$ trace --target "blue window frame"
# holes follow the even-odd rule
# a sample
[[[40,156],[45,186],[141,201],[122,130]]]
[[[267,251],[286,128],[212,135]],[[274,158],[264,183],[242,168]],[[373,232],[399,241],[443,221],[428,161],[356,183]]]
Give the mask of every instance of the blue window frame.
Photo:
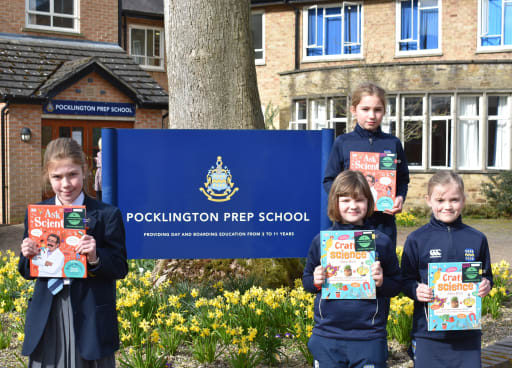
[[[425,50],[435,50],[439,48],[439,4],[440,0],[399,0],[399,12],[400,32],[398,50],[401,52]]]
[[[305,53],[306,57],[315,57],[336,56],[356,54],[361,54],[361,4],[355,3],[343,3],[342,5],[329,7],[322,7],[314,6],[307,9],[307,15],[305,19],[306,28],[304,33],[306,37],[306,49]]]
[[[512,45],[512,0],[481,0],[480,45],[484,47],[489,46],[499,46]]]

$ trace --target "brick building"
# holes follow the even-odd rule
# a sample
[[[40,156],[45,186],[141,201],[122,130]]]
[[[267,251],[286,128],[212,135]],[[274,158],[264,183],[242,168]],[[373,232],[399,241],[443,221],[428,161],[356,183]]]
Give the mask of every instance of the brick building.
[[[422,205],[426,182],[434,170],[453,169],[461,173],[467,185],[468,203],[483,203],[484,199],[480,193],[480,184],[491,173],[511,169],[512,153],[511,145],[512,87],[512,2],[504,0],[443,0],[275,1],[253,0],[253,13],[262,19],[257,34],[262,39],[263,51],[257,67],[262,104],[272,103],[279,106],[279,129],[309,129],[334,128],[337,135],[352,128],[349,97],[352,89],[361,81],[370,80],[384,87],[388,93],[387,115],[382,129],[401,137],[410,165],[411,183],[407,206]]]
[[[1,138],[0,149],[2,188],[0,194],[1,206],[0,223],[22,222],[27,204],[40,201],[43,194],[41,186],[41,163],[42,153],[50,140],[60,136],[73,137],[81,144],[87,156],[90,168],[89,178],[93,178],[95,164],[93,159],[97,152],[102,128],[161,128],[166,126],[167,92],[144,68],[140,58],[149,59],[148,50],[138,47],[139,60],[134,59],[122,48],[123,28],[122,2],[115,0],[93,0],[86,2],[77,0],[53,1],[14,1],[0,0],[0,90]],[[89,192],[94,196],[94,191],[89,184]]]

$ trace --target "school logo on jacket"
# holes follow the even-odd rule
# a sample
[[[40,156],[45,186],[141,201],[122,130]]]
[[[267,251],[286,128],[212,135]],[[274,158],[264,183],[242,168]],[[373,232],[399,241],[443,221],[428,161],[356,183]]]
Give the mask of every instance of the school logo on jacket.
[[[437,258],[441,258],[442,257],[442,253],[441,249],[430,249],[429,254],[431,259]]]
[[[475,253],[474,249],[468,248],[466,248],[465,251],[465,261],[475,261]]]
[[[229,201],[231,198],[239,189],[238,187],[234,187],[234,184],[231,172],[227,166],[223,166],[222,157],[218,156],[215,166],[212,166],[209,170],[206,176],[206,181],[204,184],[204,188],[200,186],[199,190],[206,196],[208,200],[216,202],[222,202]]]

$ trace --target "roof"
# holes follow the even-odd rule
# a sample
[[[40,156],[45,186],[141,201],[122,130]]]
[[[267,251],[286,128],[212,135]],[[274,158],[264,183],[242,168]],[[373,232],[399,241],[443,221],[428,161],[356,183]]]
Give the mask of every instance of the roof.
[[[161,15],[163,18],[164,10],[164,0],[122,0],[122,8],[123,12],[126,12],[138,14],[144,14]]]
[[[61,91],[93,71],[98,72],[142,107],[167,108],[168,100],[168,93],[117,44],[38,37],[30,37],[11,34],[0,33],[0,97],[16,100],[39,102],[53,97]]]

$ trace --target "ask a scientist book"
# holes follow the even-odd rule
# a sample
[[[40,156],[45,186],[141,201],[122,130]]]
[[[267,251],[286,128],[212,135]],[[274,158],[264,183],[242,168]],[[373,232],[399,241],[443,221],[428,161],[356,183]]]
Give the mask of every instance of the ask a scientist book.
[[[482,276],[482,267],[481,262],[448,262],[446,263],[429,263],[428,280],[428,285],[433,291],[434,297],[433,301],[428,303],[428,331],[460,330],[481,329],[481,299],[478,295],[479,284]]]
[[[87,277],[87,272],[86,257],[79,254],[74,250],[80,239],[86,233],[85,218],[85,206],[32,205],[28,205],[28,227],[29,237],[39,245],[40,253],[30,259],[30,275],[33,277],[46,277],[57,278],[61,277],[70,278],[83,278]]]
[[[321,231],[320,236],[321,246],[321,265],[326,269],[326,279],[322,287],[322,299],[376,299],[376,293],[375,282],[371,276],[371,267],[375,260],[375,232],[372,230],[341,230],[337,231]]]
[[[387,209],[392,209],[396,195],[396,165],[397,161],[396,154],[392,153],[364,152],[353,152],[350,153],[350,170],[359,171],[363,173],[369,184],[375,204],[375,211],[383,211]]]

